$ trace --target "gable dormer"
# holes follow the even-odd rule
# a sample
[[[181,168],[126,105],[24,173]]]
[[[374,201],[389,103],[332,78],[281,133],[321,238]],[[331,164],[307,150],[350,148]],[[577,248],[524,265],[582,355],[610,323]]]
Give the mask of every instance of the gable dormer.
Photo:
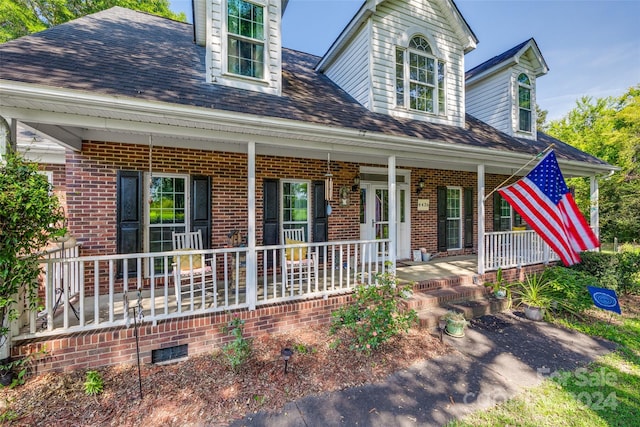
[[[534,39],[532,38],[497,56],[475,67],[466,73],[466,108],[468,113],[511,136],[535,140],[537,136],[535,107],[536,103],[536,78],[548,73],[548,67]]]
[[[476,47],[477,39],[452,1],[448,0],[367,0],[315,68],[322,72],[369,110],[394,116],[464,127],[465,106],[464,101],[464,54]]]
[[[196,43],[206,47],[206,81],[210,83],[267,93],[281,95],[281,17],[289,0],[194,0],[193,9],[194,17],[194,36]]]

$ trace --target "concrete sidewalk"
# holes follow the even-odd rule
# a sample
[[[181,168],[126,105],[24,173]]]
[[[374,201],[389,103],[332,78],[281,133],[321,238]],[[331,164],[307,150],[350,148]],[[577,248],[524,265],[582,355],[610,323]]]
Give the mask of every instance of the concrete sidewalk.
[[[524,389],[539,385],[545,377],[558,370],[574,370],[615,349],[615,344],[541,322],[532,322],[509,312],[474,319],[463,338],[452,338],[445,335],[444,339],[457,350],[453,353],[424,362],[390,376],[385,382],[347,389],[342,391],[307,397],[287,404],[280,413],[258,412],[235,422],[231,426],[307,427],[344,426],[441,426],[451,420],[509,399]]]

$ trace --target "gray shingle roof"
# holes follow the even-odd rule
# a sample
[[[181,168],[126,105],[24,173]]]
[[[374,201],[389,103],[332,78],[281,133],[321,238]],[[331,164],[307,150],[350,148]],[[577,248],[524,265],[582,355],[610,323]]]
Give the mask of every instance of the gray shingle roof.
[[[193,29],[191,25],[116,7],[54,27],[48,30],[15,40],[0,45],[0,79],[120,96],[300,121],[330,126],[356,129],[396,136],[406,136],[455,144],[535,154],[544,149],[552,138],[542,134],[538,142],[513,138],[468,115],[465,128],[430,123],[416,120],[402,119],[372,112],[362,106],[324,75],[313,70],[320,57],[288,49],[282,49],[282,96],[278,96],[205,83],[205,49],[193,43]],[[607,164],[554,139],[558,157],[601,165]]]
[[[531,41],[536,44],[535,39],[531,38],[500,54],[495,56],[484,62],[478,65],[465,73],[465,79],[469,79],[476,75],[480,74],[484,71],[489,69],[515,56],[521,49]]]

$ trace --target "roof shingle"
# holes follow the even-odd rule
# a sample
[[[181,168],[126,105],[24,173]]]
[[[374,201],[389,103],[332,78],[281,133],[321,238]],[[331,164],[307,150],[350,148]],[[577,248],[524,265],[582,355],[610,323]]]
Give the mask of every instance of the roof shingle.
[[[555,143],[558,157],[601,165],[606,163],[541,133],[538,142],[513,138],[468,115],[465,128],[399,118],[372,112],[361,105],[324,75],[313,70],[320,57],[288,49],[282,50],[282,96],[278,96],[213,84],[205,82],[205,49],[193,43],[193,31],[191,25],[119,7],[115,7],[0,45],[0,79],[9,80],[109,95],[118,95],[143,100],[156,101],[300,121],[336,127],[350,128],[389,135],[411,137],[426,141],[432,140],[453,144],[535,154],[545,148],[550,141]]]

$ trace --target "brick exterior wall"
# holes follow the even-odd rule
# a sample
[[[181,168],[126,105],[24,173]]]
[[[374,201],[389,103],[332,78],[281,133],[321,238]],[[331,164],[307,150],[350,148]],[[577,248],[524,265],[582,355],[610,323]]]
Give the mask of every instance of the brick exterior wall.
[[[21,342],[12,349],[12,357],[22,357],[42,349],[46,350],[45,355],[35,361],[34,368],[36,374],[83,369],[89,369],[113,365],[137,363],[136,343],[133,323],[131,327],[78,333],[63,336]],[[206,315],[188,317],[161,322],[154,326],[146,323],[138,329],[141,363],[147,364],[151,363],[152,350],[187,344],[189,356],[212,352],[233,338],[226,334],[220,329],[231,319],[231,314],[214,313]],[[321,299],[286,303],[265,307],[261,307],[253,311],[242,310],[233,313],[246,321],[244,330],[246,337],[256,337],[266,334],[274,334],[317,325],[328,325],[332,311],[352,300],[348,294]]]

